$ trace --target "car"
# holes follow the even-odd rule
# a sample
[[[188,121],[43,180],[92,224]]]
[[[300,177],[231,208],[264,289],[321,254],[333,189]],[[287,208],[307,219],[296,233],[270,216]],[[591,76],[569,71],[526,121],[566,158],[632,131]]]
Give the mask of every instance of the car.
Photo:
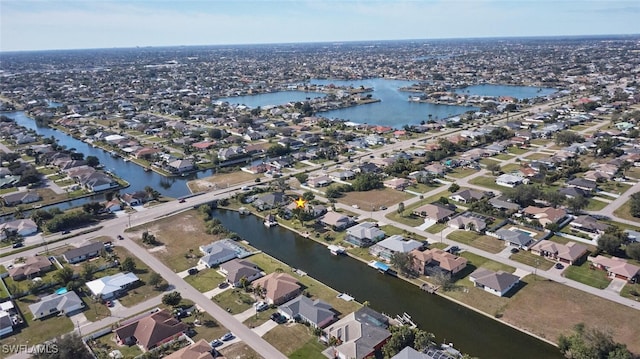
[[[224,344],[223,343],[221,340],[217,339],[215,340],[214,340],[210,343],[211,347],[215,348],[220,346]]]
[[[198,273],[199,271],[198,269],[194,267],[195,268],[191,268],[188,270],[188,274],[190,275],[194,275]]]
[[[69,230],[66,230],[62,231],[62,234],[68,234],[71,232]]]
[[[516,254],[514,253],[518,253],[519,251],[519,249],[517,248],[511,248],[510,252]]]
[[[124,237],[122,235],[118,235],[117,238],[119,240],[124,240]]]
[[[179,203],[183,203],[187,201],[185,199],[181,199],[180,198]]]
[[[282,315],[281,314],[276,312],[277,313],[273,313],[270,317],[270,319],[279,324],[286,322],[286,318]]]
[[[385,210],[388,208],[385,206],[380,206],[380,210]]]
[[[229,286],[229,283],[225,282],[221,282],[218,286],[218,288],[223,289]]]
[[[23,246],[23,242],[17,242],[13,244],[12,248],[19,248]]]
[[[105,304],[107,307],[111,307],[115,304],[111,301],[106,301]]]
[[[564,265],[560,263],[556,263],[555,266],[556,269],[563,269],[564,267]]]
[[[269,308],[269,306],[266,302],[262,301],[255,303],[254,305],[256,309],[256,311],[263,311]]]
[[[236,337],[230,332],[229,332],[225,334],[219,339],[223,341],[228,341],[233,339]]]
[[[240,188],[242,189],[240,190],[244,191],[248,191],[251,189],[247,186],[244,186]]]

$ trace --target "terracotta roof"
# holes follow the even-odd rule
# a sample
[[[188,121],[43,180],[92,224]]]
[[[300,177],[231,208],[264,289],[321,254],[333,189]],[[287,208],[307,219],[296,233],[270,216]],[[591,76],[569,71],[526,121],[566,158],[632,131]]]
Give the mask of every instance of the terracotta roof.
[[[204,339],[201,339],[197,342],[196,342],[169,355],[164,357],[166,359],[214,359],[213,355],[211,354],[212,348],[210,344]],[[216,359],[225,359],[221,356],[217,356]]]
[[[253,287],[261,286],[266,289],[266,297],[275,302],[279,299],[285,297],[289,294],[297,291],[301,288],[297,283],[297,279],[290,275],[285,273],[279,273],[275,272],[258,279],[253,282]]]
[[[114,331],[121,340],[131,337],[137,338],[137,343],[147,349],[187,330],[188,326],[175,318],[167,310],[162,310],[123,326]]]

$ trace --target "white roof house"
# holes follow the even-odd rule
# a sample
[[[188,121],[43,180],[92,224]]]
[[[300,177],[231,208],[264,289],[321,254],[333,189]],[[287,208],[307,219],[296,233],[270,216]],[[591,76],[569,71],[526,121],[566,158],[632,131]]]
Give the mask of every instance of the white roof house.
[[[132,284],[138,281],[139,279],[135,274],[128,272],[130,273],[120,273],[113,275],[100,278],[86,283],[87,286],[91,291],[94,296],[106,299],[117,296],[122,291]]]

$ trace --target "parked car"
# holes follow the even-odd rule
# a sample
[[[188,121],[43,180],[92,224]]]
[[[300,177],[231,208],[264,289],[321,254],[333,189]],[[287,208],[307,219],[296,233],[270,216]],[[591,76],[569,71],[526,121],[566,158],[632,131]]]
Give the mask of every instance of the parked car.
[[[281,314],[276,312],[277,313],[273,313],[270,317],[270,319],[279,324],[286,322],[286,318],[282,315]]]
[[[517,248],[513,248],[509,251],[512,253],[514,253],[514,254],[519,252],[519,249]]]
[[[19,248],[23,246],[23,242],[15,242],[12,247],[13,248]]]
[[[229,341],[236,337],[230,332],[229,332],[225,334],[219,339],[223,341]]]
[[[71,232],[69,230],[66,230],[62,231],[62,234],[68,234]]]
[[[122,235],[118,235],[117,238],[119,240],[124,240],[124,237]]]
[[[179,203],[183,203],[187,200],[184,199],[181,199],[180,198]]]
[[[563,269],[564,267],[564,265],[560,263],[556,263],[555,266],[556,269]]]
[[[188,274],[190,275],[194,275],[198,273],[199,272],[197,268],[193,267],[195,268],[191,268],[188,270]]]
[[[220,346],[224,343],[221,340],[217,339],[215,340],[214,340],[210,343],[211,347],[215,348],[216,347]]]
[[[382,206],[381,205],[380,210],[385,210],[388,208],[386,206]]]
[[[230,285],[226,282],[221,282],[218,286],[218,288],[223,289],[229,286]]]
[[[262,301],[260,301],[254,304],[256,309],[256,311],[263,311],[269,308],[269,306],[266,302]]]

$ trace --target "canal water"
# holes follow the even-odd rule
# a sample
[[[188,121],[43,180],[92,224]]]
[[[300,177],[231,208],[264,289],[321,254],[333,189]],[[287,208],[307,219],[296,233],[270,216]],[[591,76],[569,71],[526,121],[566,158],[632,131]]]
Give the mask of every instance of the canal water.
[[[542,88],[526,86],[496,85],[490,84],[481,84],[458,89],[454,92],[461,94],[488,96],[496,97],[505,96],[513,97],[520,100],[526,98],[545,97],[553,93],[557,92],[557,90],[552,88]]]
[[[407,312],[422,329],[434,333],[438,342],[452,342],[457,349],[481,358],[517,358],[521,359],[562,358],[558,349],[548,344],[436,295],[428,294],[415,286],[397,278],[381,274],[361,262],[349,257],[331,255],[326,247],[281,227],[266,228],[257,216],[241,216],[236,211],[216,210],[212,213],[228,229],[236,233],[255,247],[295,268],[299,268],[311,276],[341,292],[345,292],[356,298],[359,302],[369,301],[372,308],[393,316]]]
[[[263,107],[270,105],[281,105],[290,102],[298,102],[319,97],[325,97],[327,94],[316,92],[292,91],[280,91],[276,92],[253,95],[220,98],[213,101],[218,102],[219,101],[248,106],[252,108]]]

